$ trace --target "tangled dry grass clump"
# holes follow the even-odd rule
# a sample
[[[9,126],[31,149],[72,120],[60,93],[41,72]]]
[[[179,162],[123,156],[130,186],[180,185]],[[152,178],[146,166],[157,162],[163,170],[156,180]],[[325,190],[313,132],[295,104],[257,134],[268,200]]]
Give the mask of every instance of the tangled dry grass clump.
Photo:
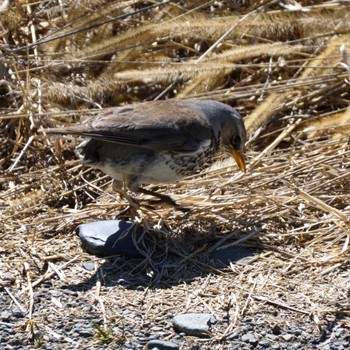
[[[195,301],[193,309],[209,309],[220,318],[225,298],[234,304],[234,317],[225,330],[214,335],[210,341],[225,348],[224,340],[245,316],[256,313],[258,305],[271,305],[302,317],[309,315],[320,330],[330,320],[349,325],[350,306],[347,297],[349,285],[350,146],[348,142],[350,129],[350,5],[340,1],[163,1],[98,1],[3,2],[0,14],[1,34],[0,87],[0,189],[1,287],[22,309],[25,321],[40,324],[42,316],[34,313],[34,296],[43,282],[50,280],[56,286],[85,280],[86,274],[77,272],[76,264],[90,258],[80,248],[74,229],[79,223],[112,218],[127,205],[111,191],[111,179],[99,172],[84,168],[74,156],[75,138],[52,140],[36,133],[40,128],[75,123],[112,106],[156,99],[216,99],[234,106],[243,115],[249,137],[246,154],[248,166],[247,174],[238,173],[234,164],[220,155],[207,171],[172,185],[157,186],[157,190],[192,208],[191,214],[186,216],[167,207],[140,213],[140,220],[156,231],[153,248],[141,263],[123,262],[122,267],[104,263],[99,272],[106,284],[119,274],[133,285],[152,286],[155,297],[167,301],[167,308],[177,313],[191,309],[182,299],[190,292]],[[248,265],[234,264],[219,270],[210,265],[208,257],[213,250],[231,246],[257,247],[259,253]],[[117,304],[124,298],[135,299],[135,290],[116,286],[99,291],[101,322],[107,328],[112,318],[108,306]],[[161,309],[152,298],[145,297],[148,318],[155,320]],[[92,278],[88,283],[93,289],[96,282]],[[172,288],[178,288],[177,296],[173,296]],[[232,285],[233,278],[240,282]]]

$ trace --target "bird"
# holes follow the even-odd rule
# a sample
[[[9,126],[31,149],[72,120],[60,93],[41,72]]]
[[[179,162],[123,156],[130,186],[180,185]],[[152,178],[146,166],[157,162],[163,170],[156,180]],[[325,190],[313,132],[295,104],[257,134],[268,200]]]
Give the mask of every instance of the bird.
[[[134,194],[138,192],[152,195],[177,207],[177,205],[172,199],[165,195],[145,189],[142,185],[174,182],[187,176],[192,175],[204,168],[216,153],[221,149],[231,153],[241,171],[246,172],[246,167],[244,157],[242,153],[246,140],[246,130],[242,118],[236,109],[226,104],[213,100],[166,100],[136,103],[112,108],[104,111],[79,124],[65,127],[42,129],[45,134],[72,135],[86,137],[84,141],[77,146],[76,150],[84,165],[99,169],[113,178],[113,189],[120,193],[124,198],[128,199],[130,204],[135,205],[133,197],[128,196],[127,192]]]

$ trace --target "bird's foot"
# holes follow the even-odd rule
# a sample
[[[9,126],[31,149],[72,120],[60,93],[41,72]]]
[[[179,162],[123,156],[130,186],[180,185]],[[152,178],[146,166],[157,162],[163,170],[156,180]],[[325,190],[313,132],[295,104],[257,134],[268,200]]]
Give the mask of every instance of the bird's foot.
[[[141,188],[138,188],[138,192],[140,192],[144,194],[151,195],[158,198],[158,200],[148,200],[149,203],[154,204],[159,204],[164,203],[175,208],[180,211],[181,211],[185,213],[189,212],[191,210],[189,208],[183,207],[178,204],[169,196],[162,194],[149,190]]]
[[[121,211],[117,216],[124,216],[130,213],[131,216],[135,216],[136,212],[144,208],[153,211],[157,208],[152,207],[155,205],[164,203],[171,206],[180,211],[186,213],[190,212],[191,209],[183,207],[178,204],[169,196],[162,194],[146,189],[140,187],[136,190],[138,192],[158,198],[158,199],[154,200],[150,200],[146,201],[151,205],[142,205],[135,199],[134,195],[129,195],[128,191],[123,189],[123,183],[115,179],[112,184],[113,189],[123,198],[127,200],[129,204],[129,206]]]

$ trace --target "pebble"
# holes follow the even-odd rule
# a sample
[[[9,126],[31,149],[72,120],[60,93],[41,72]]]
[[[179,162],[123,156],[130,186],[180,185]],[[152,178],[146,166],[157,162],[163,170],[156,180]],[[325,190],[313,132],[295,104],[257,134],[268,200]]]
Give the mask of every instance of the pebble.
[[[6,328],[5,329],[4,327],[3,332],[5,332],[10,335],[14,334],[15,332],[13,328],[9,327]]]
[[[12,310],[12,312],[13,316],[17,318],[21,318],[23,317],[23,313],[22,312],[19,308],[15,307]]]
[[[293,333],[295,336],[300,336],[302,334],[301,330],[297,329],[295,329]]]
[[[83,264],[83,268],[88,271],[93,271],[95,268],[95,264],[92,262],[84,262]]]
[[[173,342],[161,340],[155,339],[157,340],[152,340],[147,343],[147,349],[170,350],[180,350],[179,345]]]
[[[184,332],[188,335],[192,335],[199,336],[207,335],[210,329],[212,324],[216,323],[216,319],[213,315],[209,314],[190,313],[188,314],[181,314],[177,315],[172,319],[174,328],[180,332]]]
[[[269,348],[271,345],[269,341],[265,340],[262,340],[258,342],[258,346],[259,345],[264,348]]]
[[[8,321],[11,317],[11,313],[9,311],[5,310],[6,311],[1,312],[0,317],[3,321]]]
[[[89,338],[94,336],[94,334],[92,330],[88,330],[84,329],[78,332],[80,336],[84,337],[85,338]]]
[[[2,283],[7,284],[9,284],[15,282],[16,277],[15,274],[14,274],[10,272],[6,272],[0,271],[1,279],[2,279]]]
[[[256,345],[258,344],[258,340],[253,333],[249,332],[249,333],[244,334],[241,339],[242,339],[243,342],[248,343],[249,343],[255,346]]]
[[[290,341],[293,337],[293,335],[291,334],[287,334],[280,336],[286,341]]]
[[[267,338],[271,340],[274,340],[278,337],[276,335],[272,334],[267,334],[266,337]]]
[[[338,339],[339,338],[342,337],[345,332],[346,334],[346,330],[343,328],[338,328],[337,330],[336,328],[335,335]]]
[[[235,331],[231,333],[227,338],[229,340],[238,339],[239,335],[239,332],[237,331]]]
[[[281,333],[281,328],[280,326],[276,324],[272,329],[273,334],[276,335],[280,335]]]

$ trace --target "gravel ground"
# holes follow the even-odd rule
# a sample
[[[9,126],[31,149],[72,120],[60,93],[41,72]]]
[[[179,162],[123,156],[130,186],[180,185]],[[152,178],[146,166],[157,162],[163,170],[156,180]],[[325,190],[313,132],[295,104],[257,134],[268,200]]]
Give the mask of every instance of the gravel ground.
[[[327,284],[327,278],[318,285],[309,285],[310,291],[305,290],[305,281],[292,281],[287,277],[285,285],[276,285],[270,296],[266,287],[266,276],[257,275],[255,282],[244,279],[244,270],[249,270],[253,259],[261,259],[261,252],[232,266],[205,273],[189,263],[182,270],[187,279],[160,282],[156,285],[150,284],[140,259],[121,259],[101,260],[82,252],[66,269],[58,268],[54,276],[44,279],[33,288],[32,301],[30,291],[22,288],[22,292],[13,288],[2,289],[0,296],[0,349],[7,349],[143,349],[151,339],[169,340],[179,345],[181,349],[338,349],[348,349],[350,340],[349,318],[335,312],[319,312],[317,304],[320,296],[326,304],[340,310],[348,301],[348,297],[344,292],[343,299],[332,300],[332,296],[346,281],[346,273],[338,278],[333,286]],[[212,313],[218,320],[207,337],[188,336],[183,333],[178,334],[172,327],[172,318],[177,314],[186,312]],[[315,296],[315,310],[311,309],[313,303],[307,295],[313,291]],[[170,266],[170,259],[165,265]],[[167,273],[173,271],[169,267]],[[30,315],[31,302],[33,306]],[[264,278],[265,286],[261,283]]]

